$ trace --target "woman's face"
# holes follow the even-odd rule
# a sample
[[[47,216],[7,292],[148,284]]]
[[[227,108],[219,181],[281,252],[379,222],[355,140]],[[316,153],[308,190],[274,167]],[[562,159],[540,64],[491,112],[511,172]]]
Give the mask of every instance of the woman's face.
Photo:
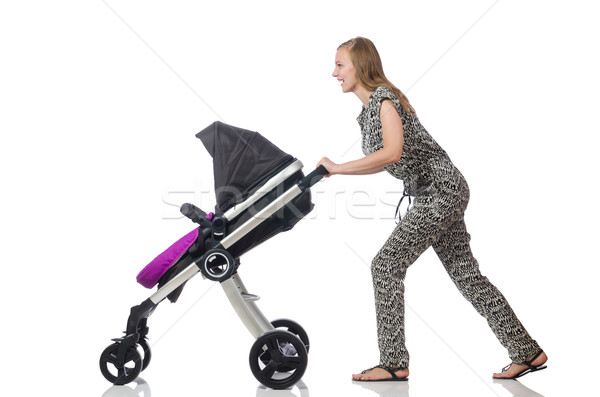
[[[331,75],[341,82],[341,86],[344,93],[353,92],[358,86],[358,82],[356,77],[355,70],[350,57],[349,48],[343,47],[337,50],[335,60],[335,69]]]

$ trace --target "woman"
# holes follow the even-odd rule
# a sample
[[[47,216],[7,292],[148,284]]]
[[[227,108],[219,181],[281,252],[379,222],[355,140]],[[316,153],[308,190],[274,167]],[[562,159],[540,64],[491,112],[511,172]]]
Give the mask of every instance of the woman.
[[[493,378],[514,378],[546,368],[547,356],[530,336],[518,319],[501,293],[480,272],[469,246],[470,237],[464,224],[464,214],[469,198],[469,188],[464,178],[445,152],[431,137],[421,124],[407,98],[385,77],[378,52],[370,40],[358,37],[342,44],[337,50],[333,75],[340,82],[344,93],[353,92],[364,105],[358,119],[362,134],[362,149],[365,157],[338,165],[325,156],[318,164],[329,170],[329,176],[337,174],[358,175],[377,173],[385,170],[393,176],[404,181],[405,195],[415,197],[414,204],[402,219],[372,262],[372,274],[375,296],[380,364],[353,376],[353,380],[361,381],[406,380],[409,374],[409,355],[405,346],[404,325],[404,280],[407,269],[428,247],[432,246],[455,284],[463,295],[487,321],[502,345],[507,349],[512,362],[499,373],[494,373]]]

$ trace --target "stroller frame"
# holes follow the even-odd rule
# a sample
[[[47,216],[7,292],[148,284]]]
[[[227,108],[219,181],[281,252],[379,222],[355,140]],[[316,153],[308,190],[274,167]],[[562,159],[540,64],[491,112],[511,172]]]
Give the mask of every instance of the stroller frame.
[[[259,200],[303,168],[302,162],[295,160],[261,186],[245,200],[209,221],[203,211],[191,204],[184,204],[180,210],[183,214],[201,226],[199,239],[212,235],[217,243],[183,269],[142,303],[131,308],[124,337],[112,339],[114,343],[106,348],[100,358],[100,370],[107,380],[118,385],[126,384],[136,379],[142,370],[147,369],[151,356],[151,350],[146,339],[148,332],[147,320],[162,301],[196,275],[201,272],[205,278],[219,282],[234,309],[250,333],[256,340],[250,352],[250,367],[257,380],[266,386],[275,389],[283,389],[291,386],[300,380],[306,369],[309,343],[307,334],[300,325],[290,320],[269,321],[255,303],[260,297],[249,293],[237,272],[240,263],[226,250],[323,178],[329,172],[321,166],[299,181],[230,233],[226,233],[227,224],[249,209]],[[111,371],[110,366],[116,368],[116,375]],[[138,349],[138,344],[143,352],[143,358]]]

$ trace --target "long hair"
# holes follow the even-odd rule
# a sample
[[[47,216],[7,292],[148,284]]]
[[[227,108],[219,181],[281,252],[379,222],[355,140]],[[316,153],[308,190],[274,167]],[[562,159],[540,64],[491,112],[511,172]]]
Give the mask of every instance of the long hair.
[[[338,48],[348,48],[351,60],[355,69],[357,79],[365,88],[371,91],[375,90],[378,86],[384,86],[391,90],[398,99],[407,113],[415,113],[414,109],[411,105],[407,97],[395,86],[388,80],[384,73],[381,59],[375,46],[371,40],[361,37],[356,37],[341,44]]]

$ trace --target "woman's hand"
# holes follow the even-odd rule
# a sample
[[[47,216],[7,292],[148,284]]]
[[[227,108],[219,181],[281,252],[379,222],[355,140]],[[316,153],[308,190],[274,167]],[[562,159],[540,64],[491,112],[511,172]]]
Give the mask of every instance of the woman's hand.
[[[365,175],[378,173],[384,170],[383,168],[376,163],[372,166],[373,158],[378,155],[371,154],[361,159],[339,164],[334,162],[325,156],[318,162],[317,167],[322,165],[327,169],[328,173],[325,177],[329,177],[333,175],[341,174],[350,175]]]
[[[327,157],[324,157],[318,162],[316,167],[318,167],[322,165],[327,169],[328,173],[325,177],[329,177],[337,173],[338,164],[337,164],[332,161]]]

